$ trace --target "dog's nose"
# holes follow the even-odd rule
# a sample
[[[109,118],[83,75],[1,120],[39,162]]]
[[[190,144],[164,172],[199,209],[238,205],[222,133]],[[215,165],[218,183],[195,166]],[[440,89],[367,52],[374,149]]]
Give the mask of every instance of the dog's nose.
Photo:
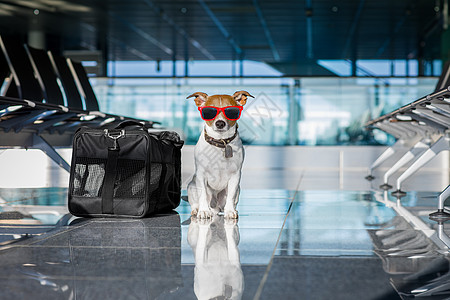
[[[225,121],[221,120],[218,120],[215,124],[218,129],[222,129],[224,128],[226,124]]]

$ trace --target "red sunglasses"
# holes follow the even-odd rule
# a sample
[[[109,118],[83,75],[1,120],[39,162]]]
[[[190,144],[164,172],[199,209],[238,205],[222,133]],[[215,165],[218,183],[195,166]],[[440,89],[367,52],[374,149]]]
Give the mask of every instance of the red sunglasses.
[[[205,106],[201,106],[203,107],[198,107],[199,112],[200,111],[202,119],[206,121],[210,121],[216,118],[221,111],[224,115],[226,119],[234,121],[239,119],[241,115],[243,108],[242,106],[233,106],[221,107]]]

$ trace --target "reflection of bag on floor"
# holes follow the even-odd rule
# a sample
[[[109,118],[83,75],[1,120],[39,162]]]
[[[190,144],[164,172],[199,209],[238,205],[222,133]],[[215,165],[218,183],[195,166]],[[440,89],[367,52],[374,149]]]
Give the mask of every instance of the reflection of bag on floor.
[[[57,229],[54,234],[49,233],[39,242],[43,249],[33,249],[21,247],[1,251],[0,258],[3,278],[1,282],[8,289],[2,289],[0,299],[170,299],[179,299],[173,296],[183,285],[181,270],[181,227],[180,216],[174,211],[160,217],[139,219],[119,219],[115,218],[97,219],[76,218],[65,230]]]
[[[149,133],[140,123],[124,122],[112,130],[102,129],[93,129],[85,127],[78,130],[74,137],[69,189],[69,210],[73,215],[99,217],[110,216],[133,217],[143,217],[147,215],[174,209],[179,205],[181,190],[181,149],[183,142],[175,132],[162,131],[155,133]]]
[[[73,278],[66,283],[72,290],[75,299],[167,299],[176,290],[183,285],[181,273],[181,233],[180,216],[176,213],[160,218],[148,218],[140,220],[133,220],[119,221],[111,219],[102,219],[70,232],[69,242],[71,249],[70,259],[73,269]],[[91,278],[85,281],[84,278]]]

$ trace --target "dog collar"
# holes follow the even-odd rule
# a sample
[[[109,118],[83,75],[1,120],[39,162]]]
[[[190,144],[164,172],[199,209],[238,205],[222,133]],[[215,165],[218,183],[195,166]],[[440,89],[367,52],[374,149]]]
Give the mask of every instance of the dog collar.
[[[233,152],[232,148],[229,144],[237,135],[237,127],[236,130],[233,136],[229,138],[225,139],[217,139],[213,138],[207,134],[206,129],[204,131],[205,138],[206,142],[207,142],[212,145],[220,148],[224,148],[224,156],[225,158],[229,158],[233,157]]]
[[[225,148],[237,135],[237,127],[234,135],[226,139],[216,139],[212,137],[207,134],[206,129],[204,131],[205,138],[206,142],[207,142],[212,145],[221,148]]]

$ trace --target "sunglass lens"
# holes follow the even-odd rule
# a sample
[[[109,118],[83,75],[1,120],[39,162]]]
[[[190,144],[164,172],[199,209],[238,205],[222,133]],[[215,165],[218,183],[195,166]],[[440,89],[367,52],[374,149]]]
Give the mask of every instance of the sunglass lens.
[[[240,115],[240,111],[239,108],[235,107],[229,107],[224,110],[224,112],[225,114],[228,119],[235,120],[239,119]]]
[[[207,120],[211,120],[215,118],[217,114],[217,109],[212,107],[204,107],[201,112],[202,112],[202,115],[203,119]]]

